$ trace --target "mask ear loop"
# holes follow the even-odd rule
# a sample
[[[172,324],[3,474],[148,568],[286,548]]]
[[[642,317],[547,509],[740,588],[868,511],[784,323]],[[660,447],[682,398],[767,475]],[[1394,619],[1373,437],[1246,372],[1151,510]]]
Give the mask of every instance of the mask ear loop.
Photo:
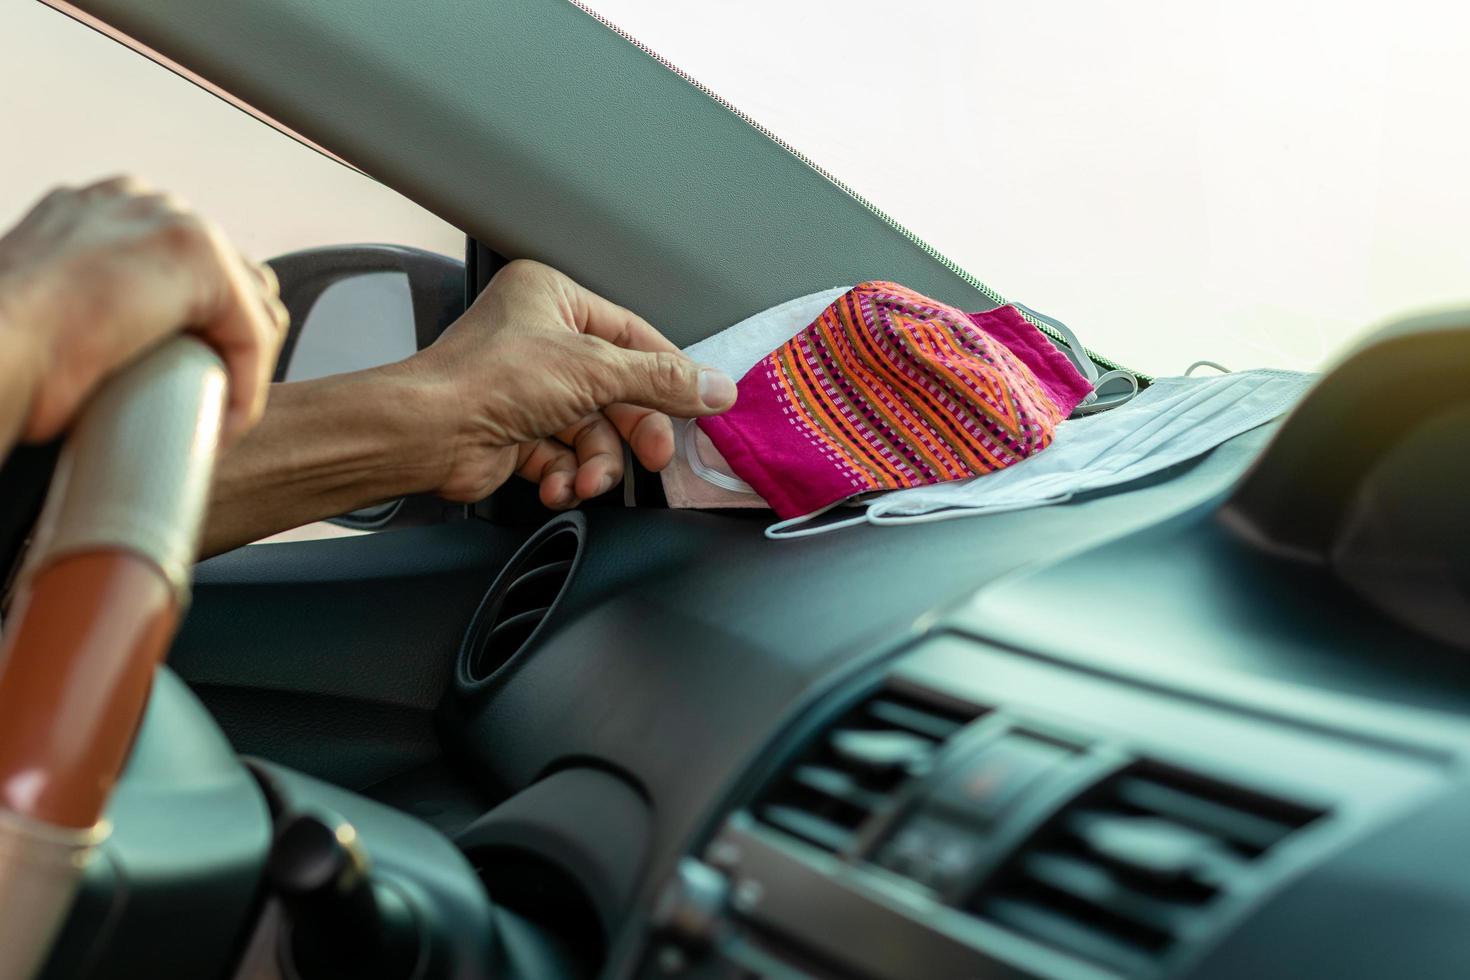
[[[1111,370],[1100,375],[1096,365],[1086,353],[1080,339],[1065,323],[1037,312],[1021,304],[1014,304],[1020,309],[1050,326],[1062,335],[1062,342],[1067,348],[1066,352],[1093,389],[1074,410],[1075,415],[1090,415],[1118,407],[1131,400],[1139,393],[1140,387],[1136,376],[1126,370]],[[1103,402],[1099,401],[1099,391],[1103,386],[1117,379],[1126,379],[1132,387],[1126,395]]]
[[[850,501],[844,498],[804,515],[779,521],[765,528],[764,536],[771,540],[783,540],[814,536],[838,529],[855,526],[866,523],[868,519],[866,507],[854,517],[807,527],[800,526],[815,518]]]
[[[776,522],[765,529],[764,536],[773,541],[812,536],[841,528],[858,525],[866,521],[866,510],[851,518],[804,528],[800,526],[824,513],[847,502],[844,498],[808,514]],[[694,420],[688,420],[684,427],[683,442],[685,459],[694,475],[719,488],[739,493],[757,494],[750,486],[738,478],[711,468],[701,458],[697,441],[697,427]]]
[[[1211,368],[1223,374],[1235,373],[1232,370],[1216,361],[1202,359],[1194,362],[1185,370],[1184,375],[1186,378],[1192,376],[1196,370],[1202,367],[1206,367]]]
[[[694,419],[686,422],[683,435],[684,455],[692,473],[709,484],[728,491],[753,495],[757,495],[751,486],[737,477],[716,470],[706,464],[701,458],[697,441],[698,428]]]
[[[1074,413],[1080,415],[1090,415],[1120,407],[1138,395],[1140,388],[1137,377],[1126,370],[1113,370],[1101,374],[1093,384],[1093,391],[1085,400],[1074,409]],[[1132,387],[1125,395],[1102,402],[1097,401],[1099,391],[1105,384],[1118,379],[1126,379]]]

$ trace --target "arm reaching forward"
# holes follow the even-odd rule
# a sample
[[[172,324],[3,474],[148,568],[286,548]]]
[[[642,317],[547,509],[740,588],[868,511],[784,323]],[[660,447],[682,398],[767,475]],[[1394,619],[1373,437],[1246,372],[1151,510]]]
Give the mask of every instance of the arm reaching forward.
[[[363,372],[274,386],[266,419],[219,465],[203,553],[214,554],[276,532],[411,493],[430,492],[457,502],[481,500],[515,473],[538,483],[542,503],[563,510],[608,490],[622,478],[624,439],[645,466],[659,470],[673,458],[674,440],[670,415],[693,417],[722,412],[735,402],[735,384],[727,375],[694,364],[645,321],[585,289],[548,266],[520,260],[503,268],[473,305],[432,347],[402,362]]]

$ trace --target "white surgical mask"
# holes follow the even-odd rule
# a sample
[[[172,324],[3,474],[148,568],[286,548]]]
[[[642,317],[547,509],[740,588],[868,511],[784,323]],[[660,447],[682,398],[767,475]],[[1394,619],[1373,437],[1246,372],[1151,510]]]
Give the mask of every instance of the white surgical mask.
[[[1109,412],[1061,422],[1049,448],[1008,468],[975,479],[887,493],[869,503],[864,518],[874,524],[916,523],[1021,509],[1063,502],[1078,494],[1131,482],[1201,455],[1233,437],[1287,413],[1315,381],[1316,375],[1262,368],[1214,377],[1175,377],[1159,379],[1125,405]]]

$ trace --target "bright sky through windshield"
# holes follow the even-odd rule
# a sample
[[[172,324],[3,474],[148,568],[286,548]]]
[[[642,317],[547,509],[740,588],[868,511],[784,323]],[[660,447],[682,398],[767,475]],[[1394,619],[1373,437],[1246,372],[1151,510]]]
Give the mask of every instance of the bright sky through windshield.
[[[1069,322],[1089,345],[1153,374],[1177,373],[1198,357],[1233,366],[1318,367],[1354,335],[1378,320],[1427,306],[1470,302],[1470,48],[1470,6],[1420,1],[1380,4],[1232,0],[1228,4],[1065,0],[1047,4],[910,0],[900,5],[862,0],[592,0],[590,5],[802,150],[1000,292]]]

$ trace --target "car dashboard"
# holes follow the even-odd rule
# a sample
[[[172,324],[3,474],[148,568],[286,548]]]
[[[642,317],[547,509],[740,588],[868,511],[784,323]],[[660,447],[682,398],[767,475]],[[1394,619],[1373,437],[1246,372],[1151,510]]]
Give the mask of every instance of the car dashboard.
[[[987,640],[982,604],[959,609],[808,723],[757,790],[724,817],[711,839],[682,860],[655,911],[656,936],[642,976],[1087,977],[1452,976],[1470,952],[1417,932],[1464,913],[1469,896],[1462,873],[1465,734],[1457,723],[1437,732],[1353,722],[1350,709],[1333,723],[1206,688],[1189,691]]]
[[[1467,686],[1458,651],[1412,638],[1347,597],[1231,546],[1216,514],[1222,495],[1271,434],[1261,429],[1147,485],[1053,509],[921,528],[865,529],[862,545],[839,535],[792,546],[764,541],[750,520],[716,516],[590,512],[580,527],[586,541],[552,631],[474,689],[462,721],[469,750],[512,785],[585,764],[622,773],[648,797],[652,818],[631,921],[623,921],[607,975],[651,977],[1165,977],[1457,975],[1470,947],[1430,928],[1470,912],[1464,813]]]
[[[351,539],[248,548],[200,566],[194,608],[169,662],[278,797],[320,798],[365,827],[413,817],[438,827],[475,876],[496,905],[502,956],[515,952],[506,916],[545,927],[571,951],[551,973],[502,965],[499,976],[887,978],[1459,977],[1468,961],[1470,686],[1459,649],[1408,629],[1319,574],[1246,547],[1222,519],[1221,505],[1275,434],[1268,425],[1151,479],[1047,508],[902,528],[858,527],[790,543],[765,540],[760,516],[598,505],[528,530],[475,520]],[[387,831],[363,840],[379,864],[405,876],[422,874],[424,848]],[[432,779],[384,778],[420,758]],[[275,631],[264,656],[257,631],[288,621],[300,628]]]

